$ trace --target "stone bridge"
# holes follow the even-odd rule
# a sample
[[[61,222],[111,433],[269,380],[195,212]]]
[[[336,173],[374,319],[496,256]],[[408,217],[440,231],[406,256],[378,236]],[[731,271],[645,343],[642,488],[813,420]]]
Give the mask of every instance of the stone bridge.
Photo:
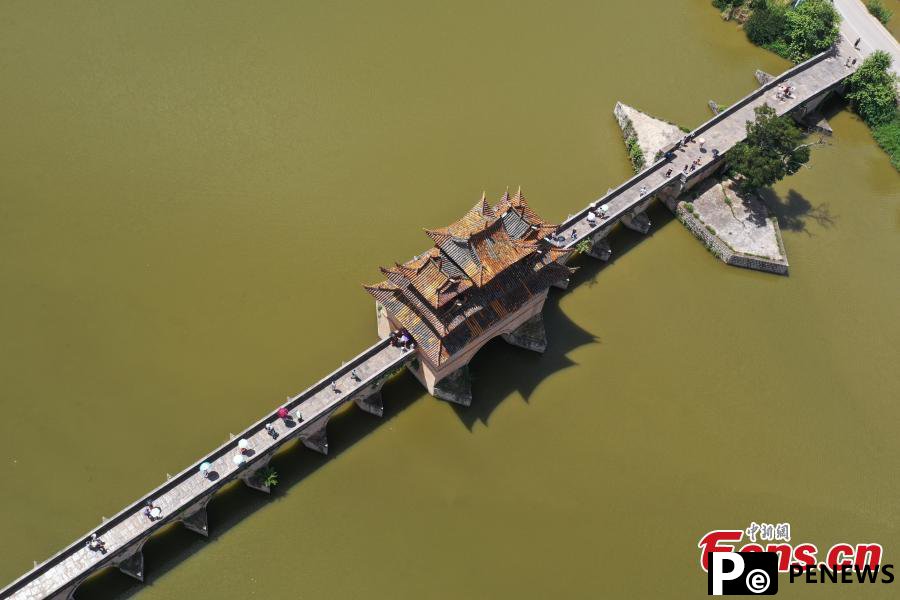
[[[273,454],[295,438],[311,449],[327,454],[326,424],[335,410],[352,401],[368,413],[382,415],[381,387],[390,374],[415,359],[416,352],[401,350],[383,339],[299,395],[289,398],[285,405],[292,418],[280,419],[272,412],[93,530],[0,591],[0,598],[69,600],[82,581],[106,567],[114,567],[139,580],[143,580],[143,545],[158,530],[175,521],[206,537],[207,533],[206,505],[219,489],[238,478],[251,487],[267,493],[264,470]],[[655,197],[670,200],[717,170],[728,150],[746,137],[745,122],[754,118],[753,109],[767,102],[780,114],[800,115],[815,108],[830,91],[839,87],[854,68],[846,66],[847,58],[862,57],[843,39],[834,49],[814,57],[775,78],[691,132],[694,141],[674,152],[674,158],[663,158],[568,219],[559,228],[550,241],[560,246],[572,247],[587,239],[591,246],[589,254],[606,261],[610,251],[605,238],[615,223],[646,233],[651,225],[644,211]],[[85,543],[93,532],[105,542],[106,552],[88,550]],[[148,500],[161,509],[161,517],[151,521],[144,513]],[[603,204],[609,209],[604,217],[591,220],[587,214]],[[780,99],[776,89],[789,84],[793,90],[792,98]],[[205,477],[198,468],[205,461],[212,466]],[[701,161],[699,168],[682,170],[697,159]],[[240,453],[247,461],[239,465],[234,460]],[[241,454],[239,441],[246,440],[247,449]],[[266,429],[266,424],[274,426],[275,438]],[[702,137],[706,141],[703,149],[696,140]],[[718,150],[718,158],[713,158],[712,149]]]
[[[617,222],[640,233],[648,233],[651,223],[644,210],[657,197],[674,209],[673,201],[682,193],[706,178],[723,165],[728,151],[746,138],[746,122],[754,120],[756,107],[768,104],[780,115],[790,114],[798,120],[813,112],[830,92],[841,87],[848,76],[860,66],[863,55],[842,37],[832,49],[813,57],[778,76],[771,79],[688,134],[692,142],[673,150],[668,158],[664,156],[633,177],[564,221],[550,241],[560,247],[575,247],[586,240],[590,247],[586,254],[607,261],[612,251],[605,238]],[[788,99],[778,92],[789,84],[792,95]],[[691,168],[695,160],[700,160],[699,167]]]
[[[153,534],[170,523],[181,522],[187,529],[208,536],[206,506],[216,492],[237,478],[252,488],[268,493],[264,470],[273,454],[290,441],[298,439],[309,448],[327,454],[326,426],[331,415],[343,405],[354,401],[363,411],[382,416],[381,386],[390,375],[415,358],[415,352],[394,347],[383,339],[299,395],[288,398],[283,407],[289,410],[289,418],[280,419],[274,411],[128,507],[0,591],[0,598],[69,600],[83,580],[104,568],[114,567],[139,580],[143,580],[143,546]],[[85,545],[92,532],[105,542],[105,552],[90,549]],[[143,513],[149,501],[161,509],[161,516],[153,521]],[[205,462],[211,465],[206,475],[200,473],[200,465]],[[236,456],[244,456],[245,462],[239,465],[234,460]],[[277,438],[267,431],[266,424],[273,426]],[[238,444],[246,439],[246,448],[242,451]]]

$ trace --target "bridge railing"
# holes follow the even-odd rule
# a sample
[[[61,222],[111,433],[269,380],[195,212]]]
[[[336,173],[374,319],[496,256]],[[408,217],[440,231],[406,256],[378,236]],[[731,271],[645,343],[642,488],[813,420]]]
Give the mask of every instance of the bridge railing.
[[[728,118],[775,87],[793,76],[830,57],[834,51],[833,47],[789,69],[734,103],[724,110],[701,124],[690,133],[691,137],[697,136],[723,120]],[[596,201],[597,204],[605,204],[616,197],[639,181],[657,170],[667,163],[667,159],[663,157],[656,161],[651,166],[635,175],[618,186]],[[557,231],[561,231],[584,218],[590,208],[590,204],[582,210],[566,219],[559,227]]]
[[[245,429],[233,439],[223,444],[142,497],[100,524],[78,539],[0,590],[0,597],[7,597],[57,565],[84,547],[85,541],[94,532],[99,537],[143,509],[147,501],[161,496],[174,489],[199,472],[199,465],[203,462],[213,462],[236,449],[239,439],[250,437],[260,432],[275,417],[274,410]],[[387,339],[381,340],[282,405],[292,412],[306,400],[329,387],[332,381],[347,374],[384,350],[390,343]],[[411,359],[414,353],[410,352],[387,365],[381,370],[360,381],[353,391],[340,398],[339,404],[352,400],[356,393],[375,382],[387,372]],[[245,471],[249,465],[261,458],[262,454],[249,458],[246,466],[218,480],[205,496],[213,493]],[[316,420],[317,416],[297,425],[293,434],[282,436],[275,440],[269,452],[276,450],[292,439],[308,425]],[[157,530],[178,518],[178,512],[166,515],[145,532],[145,536],[150,536]],[[106,560],[98,561],[96,568],[102,568],[108,565],[117,553],[112,551]]]

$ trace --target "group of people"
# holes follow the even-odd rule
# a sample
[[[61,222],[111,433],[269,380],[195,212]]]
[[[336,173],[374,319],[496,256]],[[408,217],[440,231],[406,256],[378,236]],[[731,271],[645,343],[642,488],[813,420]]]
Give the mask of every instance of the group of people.
[[[154,504],[152,500],[147,500],[145,506],[143,510],[143,515],[151,521],[155,521],[162,518],[162,509],[158,506]]]
[[[390,343],[392,346],[399,347],[405,350],[411,349],[414,345],[414,342],[408,332],[404,328],[396,331],[392,331],[389,336]]]
[[[776,96],[779,100],[784,101],[782,100],[793,98],[793,88],[789,83],[784,86],[776,89]]]
[[[107,549],[105,543],[96,533],[92,533],[90,537],[86,542],[86,546],[90,551],[106,553]]]

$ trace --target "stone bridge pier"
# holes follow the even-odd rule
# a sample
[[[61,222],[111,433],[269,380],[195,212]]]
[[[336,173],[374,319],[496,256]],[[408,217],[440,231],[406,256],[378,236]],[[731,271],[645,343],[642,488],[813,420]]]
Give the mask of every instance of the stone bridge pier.
[[[299,438],[304,445],[308,448],[326,455],[328,454],[328,444],[326,432],[327,424],[335,409],[317,418],[316,421],[309,425],[299,434]]]
[[[517,311],[481,334],[477,342],[458,353],[448,362],[435,367],[421,357],[406,366],[434,397],[463,406],[470,406],[472,401],[471,381],[469,363],[476,353],[490,340],[499,337],[511,345],[543,354],[547,347],[547,338],[542,313],[542,309],[547,294],[547,290],[531,299]]]
[[[212,493],[196,502],[180,514],[179,519],[185,528],[206,537],[209,535],[208,529],[207,506],[212,496]]]
[[[633,210],[621,216],[620,221],[622,225],[633,231],[643,234],[647,234],[650,230],[651,224],[650,218],[645,212],[653,199],[653,195],[648,195],[647,199],[636,205]]]
[[[607,238],[611,228],[609,227],[600,227],[587,238],[590,248],[584,253],[588,256],[606,262],[611,257],[612,251]]]
[[[144,559],[142,551],[143,547],[150,537],[147,536],[140,539],[122,551],[120,555],[113,560],[111,563],[123,573],[141,582],[144,580]]]

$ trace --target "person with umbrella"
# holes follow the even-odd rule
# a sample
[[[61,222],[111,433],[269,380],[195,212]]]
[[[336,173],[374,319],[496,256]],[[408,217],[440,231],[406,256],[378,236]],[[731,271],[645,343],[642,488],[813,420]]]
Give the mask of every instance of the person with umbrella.
[[[202,462],[199,466],[199,472],[203,477],[208,479],[211,467],[211,464],[208,462]]]

